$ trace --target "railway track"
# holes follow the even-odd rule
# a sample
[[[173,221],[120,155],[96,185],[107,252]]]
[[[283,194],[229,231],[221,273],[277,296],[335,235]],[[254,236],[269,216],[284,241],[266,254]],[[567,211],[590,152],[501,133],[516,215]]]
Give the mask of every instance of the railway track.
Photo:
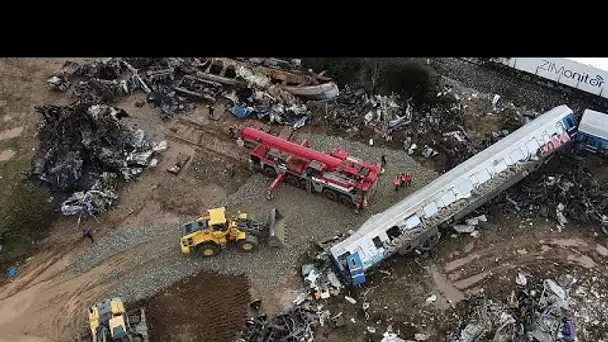
[[[178,118],[171,123],[167,137],[172,140],[192,146],[198,151],[210,153],[217,156],[225,158],[241,167],[247,167],[248,154],[246,149],[240,148],[228,134],[220,131],[214,127],[210,127],[190,119],[182,118]]]
[[[603,110],[608,109],[608,100],[593,95],[574,88],[572,88],[550,80],[544,79],[535,75],[524,72],[496,63],[483,61],[476,58],[466,57],[454,57],[452,58],[471,65],[475,65],[481,69],[491,70],[507,77],[512,77],[525,82],[531,85],[535,85],[548,90],[557,91],[568,96],[576,97],[584,102],[588,101],[598,106],[598,110]],[[432,58],[433,62],[448,66],[444,58]],[[580,113],[576,113],[576,115],[580,115]]]

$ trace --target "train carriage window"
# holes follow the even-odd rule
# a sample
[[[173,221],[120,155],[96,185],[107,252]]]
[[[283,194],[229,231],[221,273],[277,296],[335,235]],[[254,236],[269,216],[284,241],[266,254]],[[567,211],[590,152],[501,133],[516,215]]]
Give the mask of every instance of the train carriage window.
[[[476,175],[479,180],[480,183],[484,183],[490,180],[491,176],[488,171],[484,169],[485,170],[482,170]]]
[[[462,194],[465,195],[469,193],[470,193],[473,188],[473,184],[467,179],[460,183],[459,185],[459,189]]]
[[[383,248],[383,245],[381,240],[377,235],[376,237],[372,239],[374,246],[378,249]]]
[[[540,147],[540,145],[536,138],[532,138],[526,145],[526,147],[530,155],[535,155]]]
[[[497,173],[499,173],[507,169],[507,162],[504,160],[506,159],[500,159],[495,161],[495,168]]]
[[[473,185],[475,185],[479,184],[479,181],[477,175],[470,175],[469,178]]]
[[[405,220],[405,224],[407,229],[412,229],[416,227],[421,224],[419,217],[415,214],[409,217]]]
[[[423,208],[425,217],[428,218],[432,217],[438,210],[437,205],[433,202],[432,202],[428,204]]]
[[[491,165],[488,165],[486,168],[486,170],[489,174],[491,178],[496,172],[495,168]]]
[[[448,190],[442,195],[441,199],[444,205],[447,206],[454,202],[456,199],[456,198],[454,194],[451,190]]]
[[[515,163],[524,159],[524,156],[521,150],[520,149],[516,149],[512,151],[511,150],[510,157],[513,163]]]
[[[438,208],[442,208],[446,206],[442,201],[440,198],[436,200],[435,199],[435,204],[436,204]]]

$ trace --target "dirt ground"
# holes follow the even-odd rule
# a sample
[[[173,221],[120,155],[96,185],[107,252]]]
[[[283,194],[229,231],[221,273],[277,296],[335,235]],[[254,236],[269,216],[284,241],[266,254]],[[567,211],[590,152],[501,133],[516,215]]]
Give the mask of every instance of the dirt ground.
[[[248,283],[245,276],[225,276],[203,272],[184,281],[180,281],[153,297],[133,305],[135,307],[142,307],[146,310],[146,314],[149,323],[151,342],[172,341],[180,342],[195,341],[221,342],[234,340],[242,327],[242,323],[246,318],[249,301]]]
[[[504,298],[512,290],[517,269],[526,268],[538,279],[567,271],[582,270],[583,275],[604,277],[608,275],[606,240],[592,234],[594,228],[570,225],[562,232],[557,232],[552,223],[543,221],[522,222],[515,216],[488,215],[489,222],[478,238],[444,232],[439,248],[430,255],[392,258],[373,274],[367,288],[354,291],[350,296],[360,298],[355,306],[340,297],[332,298],[326,303],[334,315],[342,311],[347,323],[345,327],[319,333],[319,341],[364,341],[366,326],[376,327],[376,341],[389,324],[400,330],[402,338],[411,339],[416,331],[434,335],[432,341],[441,341],[446,329],[463,310],[458,305],[466,297],[480,290]],[[162,122],[154,109],[133,105],[144,97],[140,94],[118,104],[132,116],[126,120],[153,135],[158,140],[167,138],[170,147],[161,157],[157,168],[146,171],[141,180],[123,186],[118,207],[109,214],[84,220],[83,224],[92,227],[95,239],[102,239],[108,233],[122,228],[155,224],[177,224],[182,217],[195,215],[203,208],[233,192],[252,175],[244,165],[244,156],[229,147],[221,132],[236,120],[225,114],[220,121],[209,120],[202,105],[184,121]],[[81,274],[69,273],[63,269],[90,246],[82,238],[73,218],[60,218],[46,238],[35,245],[32,256],[18,264],[18,275],[15,281],[0,288],[0,342],[32,342],[69,341],[84,325],[87,306],[99,300],[122,279],[107,276],[116,268],[136,269],[141,267],[133,262],[157,246],[154,241],[175,238],[173,233],[156,237],[151,243],[140,245],[126,253],[120,254]],[[245,278],[203,273],[173,285],[141,303],[148,311],[153,341],[231,341],[244,322],[247,302],[264,291],[250,286]],[[42,86],[47,77],[61,66],[63,60],[2,59],[0,63],[2,80],[0,94],[0,197],[16,176],[16,171],[25,165],[35,144],[34,136],[36,117],[32,108],[42,102],[67,103],[67,95],[49,92]],[[178,177],[165,172],[179,154],[191,155],[192,159]],[[212,142],[200,143],[200,132],[217,132]],[[370,307],[368,319],[363,313],[360,297],[364,295]],[[286,279],[291,288],[301,286],[301,279]],[[274,293],[275,301],[289,303],[282,293]],[[434,294],[438,298],[429,305],[425,299]]]

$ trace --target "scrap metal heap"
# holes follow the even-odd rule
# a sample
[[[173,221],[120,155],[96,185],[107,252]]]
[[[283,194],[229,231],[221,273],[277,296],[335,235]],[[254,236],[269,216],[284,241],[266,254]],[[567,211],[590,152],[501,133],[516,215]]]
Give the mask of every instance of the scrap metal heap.
[[[95,213],[105,211],[117,198],[112,179],[119,178],[127,182],[135,179],[147,167],[155,165],[157,161],[153,157],[154,153],[165,148],[166,144],[156,145],[146,138],[143,129],[135,130],[120,120],[128,115],[124,110],[104,105],[90,105],[78,103],[67,106],[44,105],[36,107],[36,112],[42,116],[38,130],[39,145],[34,156],[29,174],[32,179],[44,182],[54,191],[74,194],[62,204],[62,212],[66,215],[73,215],[81,213]]]
[[[525,277],[520,271],[518,278],[524,281],[518,281],[519,291],[513,291],[505,301],[496,301],[488,298],[483,294],[479,294],[466,301],[467,311],[464,316],[460,318],[456,328],[449,331],[449,341],[467,342],[480,341],[532,341],[536,342],[575,341],[575,334],[582,341],[600,341],[605,335],[605,319],[603,297],[603,285],[594,283],[590,280],[580,280],[569,274],[564,274],[555,279],[545,279],[534,284],[527,282]]]
[[[305,301],[290,309],[288,312],[269,318],[263,314],[259,314],[247,320],[244,328],[235,342],[314,342],[314,329],[321,324],[321,319],[318,312],[319,306],[309,301]]]
[[[310,120],[310,113],[296,95],[304,99],[319,99],[319,94],[309,92],[321,86],[320,81],[331,85],[327,96],[332,97],[338,93],[337,87],[329,78],[319,75],[304,75],[302,70],[288,62],[270,58],[266,59],[238,60],[222,58],[108,58],[87,63],[66,62],[61,70],[51,77],[47,82],[47,88],[59,91],[66,91],[71,85],[70,78],[80,78],[73,88],[73,96],[80,102],[90,104],[110,103],[139,89],[143,90],[148,96],[146,102],[160,109],[161,118],[169,119],[178,114],[192,112],[195,108],[195,102],[215,103],[220,98],[228,99],[237,108],[245,111],[247,115],[255,115],[260,119],[276,122],[303,125],[302,121]],[[279,65],[285,69],[275,69]],[[293,67],[288,70],[285,65]]]
[[[592,222],[598,224],[604,233],[608,234],[608,189],[606,183],[601,184],[597,177],[587,166],[587,159],[577,155],[572,150],[557,155],[546,165],[521,182],[507,191],[495,201],[500,201],[501,205],[509,207],[525,216],[534,216],[540,214],[541,216],[553,218],[561,227],[568,222],[568,218],[585,222]]]

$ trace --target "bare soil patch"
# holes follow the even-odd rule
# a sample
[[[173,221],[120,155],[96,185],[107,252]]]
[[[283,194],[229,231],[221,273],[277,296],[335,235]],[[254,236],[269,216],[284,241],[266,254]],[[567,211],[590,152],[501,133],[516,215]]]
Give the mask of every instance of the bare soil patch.
[[[247,306],[249,302],[248,282],[245,276],[229,276],[203,272],[191,278],[178,282],[150,299],[129,306],[132,307],[144,307],[151,331],[151,342],[178,341],[232,342],[240,330],[247,314]]]

